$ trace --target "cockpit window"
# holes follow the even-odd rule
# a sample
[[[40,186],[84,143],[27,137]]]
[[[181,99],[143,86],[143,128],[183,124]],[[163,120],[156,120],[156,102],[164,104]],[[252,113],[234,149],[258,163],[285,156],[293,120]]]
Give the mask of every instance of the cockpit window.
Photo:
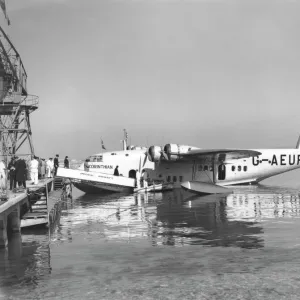
[[[92,162],[102,162],[103,160],[103,156],[101,155],[99,156],[92,156],[88,157],[89,161]]]

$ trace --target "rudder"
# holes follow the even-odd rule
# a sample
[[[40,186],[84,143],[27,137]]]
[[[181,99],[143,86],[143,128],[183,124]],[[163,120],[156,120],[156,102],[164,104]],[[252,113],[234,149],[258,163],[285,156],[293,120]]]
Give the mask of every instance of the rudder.
[[[300,149],[300,134],[296,145],[296,149]]]

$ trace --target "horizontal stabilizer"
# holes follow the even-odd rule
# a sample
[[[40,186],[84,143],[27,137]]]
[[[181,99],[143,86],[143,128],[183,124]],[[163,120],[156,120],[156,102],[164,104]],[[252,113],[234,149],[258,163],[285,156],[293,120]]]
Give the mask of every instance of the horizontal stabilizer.
[[[221,194],[225,193],[226,194],[234,192],[231,189],[220,186],[210,183],[201,182],[197,181],[186,181],[188,182],[184,182],[181,184],[182,188],[191,192],[203,194]]]
[[[299,134],[298,140],[296,145],[296,149],[300,149],[300,136]]]

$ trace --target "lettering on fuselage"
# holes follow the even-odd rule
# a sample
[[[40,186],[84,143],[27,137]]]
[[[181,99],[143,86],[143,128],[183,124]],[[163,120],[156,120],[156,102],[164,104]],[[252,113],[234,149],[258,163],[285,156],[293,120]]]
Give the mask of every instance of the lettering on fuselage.
[[[101,168],[104,169],[102,168],[109,169],[113,169],[113,166],[111,165],[88,165],[89,168]]]
[[[275,166],[281,165],[279,166],[294,165],[299,165],[300,163],[300,155],[291,154],[287,155],[288,154],[275,155],[274,153],[271,160],[269,159],[260,159],[257,157],[252,157],[252,162],[254,166],[257,166],[262,163],[266,162],[272,166],[273,165],[277,165]]]

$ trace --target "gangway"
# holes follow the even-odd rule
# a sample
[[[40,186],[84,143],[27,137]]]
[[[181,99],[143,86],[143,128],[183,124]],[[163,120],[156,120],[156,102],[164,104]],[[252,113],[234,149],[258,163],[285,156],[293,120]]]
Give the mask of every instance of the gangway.
[[[97,187],[106,190],[118,192],[127,190],[132,191],[135,186],[135,179],[121,176],[116,176],[104,173],[88,171],[78,170],[63,168],[58,167],[57,172],[58,177],[68,178],[74,182],[79,181],[88,185]]]

